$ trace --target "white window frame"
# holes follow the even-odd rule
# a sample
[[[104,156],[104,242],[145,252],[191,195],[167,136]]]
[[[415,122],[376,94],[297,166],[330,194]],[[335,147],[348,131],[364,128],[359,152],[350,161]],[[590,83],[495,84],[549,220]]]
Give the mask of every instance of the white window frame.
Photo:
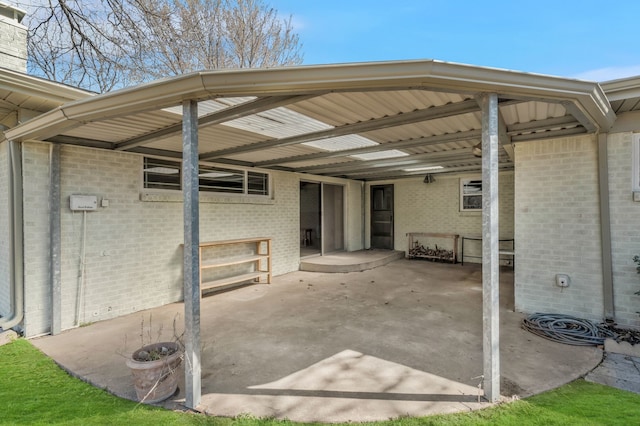
[[[482,212],[482,180],[481,176],[475,176],[477,177],[460,178],[459,195],[460,195],[459,204],[459,208],[460,212]],[[479,207],[475,207],[471,208],[469,207],[465,207],[465,197],[480,197]],[[475,186],[480,185],[480,191],[479,195],[476,190],[472,193],[465,190],[471,182],[475,182]]]
[[[217,168],[243,174],[243,187],[241,192],[225,191],[199,190],[202,193],[214,194],[233,197],[250,197],[271,198],[273,193],[273,182],[271,173],[261,170],[246,168],[240,168],[232,166],[207,163],[199,163],[199,167]],[[159,159],[166,162],[173,162],[181,166],[182,160],[162,158],[150,156],[144,156],[142,163],[142,186],[144,191],[174,192],[182,189],[183,181],[182,173],[180,173],[180,186],[173,188],[147,188],[144,176],[144,170],[145,158],[155,159]],[[249,173],[258,173],[266,176],[267,194],[260,194],[250,193],[249,182]]]
[[[640,133],[633,134],[632,143],[632,192],[640,192]]]

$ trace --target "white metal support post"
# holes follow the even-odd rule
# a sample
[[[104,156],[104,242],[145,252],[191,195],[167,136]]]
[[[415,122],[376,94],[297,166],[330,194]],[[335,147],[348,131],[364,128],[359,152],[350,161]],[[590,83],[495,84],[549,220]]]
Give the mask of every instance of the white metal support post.
[[[188,100],[183,103],[183,127],[182,131],[183,151],[183,163],[182,167],[183,179],[184,215],[184,288],[185,332],[185,382],[186,406],[194,410],[201,403],[201,369],[200,306],[200,296],[199,220],[198,137],[198,106],[196,101]]]
[[[483,238],[482,242],[483,256],[483,327],[484,389],[485,397],[491,402],[497,401],[500,396],[500,362],[499,339],[499,212],[498,179],[499,115],[497,94],[484,94],[479,97],[482,110],[482,179],[483,183],[482,228]]]

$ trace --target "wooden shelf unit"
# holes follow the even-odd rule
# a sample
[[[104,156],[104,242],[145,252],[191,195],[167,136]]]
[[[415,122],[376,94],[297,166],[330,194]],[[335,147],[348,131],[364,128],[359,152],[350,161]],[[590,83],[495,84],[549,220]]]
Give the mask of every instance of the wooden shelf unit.
[[[458,257],[458,241],[459,235],[457,234],[434,233],[416,232],[407,233],[408,239],[408,245],[407,258],[411,259],[414,258],[420,258],[424,259],[445,261],[453,263],[457,263]],[[452,242],[452,257],[448,259],[435,256],[421,255],[411,255],[411,250],[414,246],[414,241],[417,242],[417,237],[422,237],[444,239],[450,239]]]
[[[271,284],[272,278],[272,258],[271,251],[272,242],[271,238],[263,237],[251,238],[204,242],[200,243],[199,247],[200,267],[200,291],[213,289],[253,280],[258,283],[265,277],[268,284]],[[203,282],[203,271],[206,269],[245,264],[250,264],[254,263],[254,271],[241,273],[231,276]],[[255,244],[254,254],[238,256],[219,257],[207,260],[207,249],[225,246],[238,245],[241,244]],[[263,245],[266,251],[263,251]]]

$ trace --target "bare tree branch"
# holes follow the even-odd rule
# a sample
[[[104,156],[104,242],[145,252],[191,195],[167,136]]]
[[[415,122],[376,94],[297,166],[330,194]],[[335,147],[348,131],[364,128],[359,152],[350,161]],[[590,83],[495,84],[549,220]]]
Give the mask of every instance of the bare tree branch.
[[[267,6],[262,0],[91,0],[48,0],[29,16],[30,29],[28,43],[30,72],[50,79],[101,92],[155,79],[202,69],[267,67],[302,63],[301,45],[289,19],[281,19],[276,10]]]

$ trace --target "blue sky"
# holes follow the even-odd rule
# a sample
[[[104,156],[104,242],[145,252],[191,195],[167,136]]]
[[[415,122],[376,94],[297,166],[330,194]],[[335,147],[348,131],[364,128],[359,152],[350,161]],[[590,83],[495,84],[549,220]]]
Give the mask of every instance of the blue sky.
[[[605,1],[583,0],[502,1],[410,0],[383,1],[379,0],[264,0],[283,16],[292,16],[292,21],[303,45],[304,64],[315,64],[412,59],[432,59],[599,81],[640,75],[640,0],[615,0]]]

